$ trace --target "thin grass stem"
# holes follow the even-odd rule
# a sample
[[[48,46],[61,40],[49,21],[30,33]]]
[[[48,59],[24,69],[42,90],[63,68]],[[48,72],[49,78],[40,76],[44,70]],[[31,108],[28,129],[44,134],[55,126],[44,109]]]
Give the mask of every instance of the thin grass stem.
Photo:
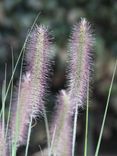
[[[87,92],[87,99],[86,112],[86,118],[85,131],[85,143],[84,152],[84,156],[87,156],[87,152],[88,138],[88,122],[89,116],[88,118],[89,108],[89,83],[88,81]]]
[[[3,84],[2,89],[2,114],[1,112],[2,118],[2,125],[3,135],[5,131],[5,103],[4,98],[6,90],[6,77],[7,69],[7,65],[5,63],[5,75]]]
[[[6,127],[6,131],[5,138],[7,137],[8,130],[10,118],[11,112],[11,105],[12,101],[13,89],[13,78],[11,84],[10,98],[10,102],[8,111],[8,115]],[[14,62],[13,49],[11,50],[12,56],[12,71],[13,73],[14,66]]]
[[[31,132],[32,126],[32,117],[31,115],[31,120],[30,120],[28,132],[27,143],[26,145],[25,156],[28,156],[28,151],[30,139]]]
[[[95,156],[98,156],[101,142],[102,138],[102,136],[104,128],[106,118],[108,110],[110,99],[111,94],[114,80],[117,67],[117,59],[115,63],[112,79],[111,82],[109,89],[109,91],[107,101],[105,110],[104,114],[101,128],[98,141],[96,149]]]
[[[76,137],[77,125],[78,111],[78,105],[77,103],[75,110],[74,122],[73,129],[73,134],[72,147],[72,156],[74,156],[75,150],[75,145]]]
[[[15,65],[14,68],[11,78],[8,85],[4,99],[4,101],[5,101],[9,90],[11,85],[12,81],[13,78],[17,67],[20,59],[25,48],[27,41],[32,30],[33,29],[36,22],[40,14],[39,12],[35,19],[32,25],[28,34],[27,35],[22,48],[19,55]]]
[[[47,139],[48,148],[50,148],[50,137],[49,128],[47,116],[45,108],[45,106],[43,112],[44,110],[44,117],[45,125],[46,129]]]
[[[52,152],[52,150],[54,143],[56,130],[56,126],[55,126],[52,138],[51,145],[49,151],[49,156],[51,156]]]

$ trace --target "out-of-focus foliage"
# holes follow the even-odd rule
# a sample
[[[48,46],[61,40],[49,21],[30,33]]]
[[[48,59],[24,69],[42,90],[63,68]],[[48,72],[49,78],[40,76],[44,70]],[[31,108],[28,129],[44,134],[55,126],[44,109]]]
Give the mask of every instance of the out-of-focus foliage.
[[[91,113],[90,118],[91,121],[90,132],[93,132],[89,139],[93,141],[93,145],[96,143],[97,136],[99,133],[101,123],[106,101],[110,83],[114,66],[115,59],[117,56],[117,0],[53,0],[2,0],[0,2],[0,95],[4,76],[5,62],[7,65],[7,76],[9,80],[11,73],[11,65],[12,61],[11,52],[13,51],[15,62],[17,58],[29,29],[33,22],[37,14],[40,13],[40,15],[37,21],[37,24],[41,23],[49,26],[51,31],[54,37],[54,45],[56,57],[55,68],[54,66],[55,71],[52,80],[52,89],[53,93],[64,87],[65,81],[65,61],[66,57],[65,52],[66,45],[70,31],[71,25],[75,23],[82,17],[86,17],[91,24],[94,30],[96,41],[94,52],[94,74],[92,92],[92,102],[90,108]],[[110,105],[106,122],[104,133],[104,138],[103,143],[108,142],[108,152],[107,149],[107,143],[105,148],[104,144],[102,144],[101,151],[105,151],[108,153],[117,152],[115,147],[117,138],[117,75],[116,75],[113,88]],[[80,138],[84,133],[83,127],[80,120],[79,122],[78,131],[78,149],[83,149],[83,144],[79,142]],[[18,69],[15,75],[14,81],[18,79],[19,73]],[[39,138],[37,136],[37,140],[32,141],[33,145],[38,143]],[[92,152],[95,148],[95,146],[91,145]],[[35,130],[36,134],[39,132]],[[80,118],[84,121],[83,117]],[[96,136],[92,135],[95,134]]]

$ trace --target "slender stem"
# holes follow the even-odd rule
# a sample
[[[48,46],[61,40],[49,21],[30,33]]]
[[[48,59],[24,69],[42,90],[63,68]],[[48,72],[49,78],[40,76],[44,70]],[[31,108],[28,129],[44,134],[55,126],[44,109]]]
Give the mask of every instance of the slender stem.
[[[11,109],[12,98],[13,88],[13,78],[12,80],[11,86],[10,97],[10,102],[8,111],[8,115],[6,127],[6,131],[5,138],[7,137],[8,129],[10,119]],[[12,73],[13,71],[14,65],[14,61],[13,50],[11,51],[12,55]]]
[[[45,108],[44,108],[43,112],[44,110],[44,118],[46,130],[47,138],[48,150],[50,147],[50,136],[49,129],[47,116]]]
[[[36,22],[39,16],[39,14],[38,14],[33,23],[28,34],[27,35],[26,39],[25,40],[22,48],[19,55],[15,65],[14,68],[14,70],[13,70],[11,78],[9,83],[7,89],[5,97],[5,100],[8,93],[9,89],[13,79],[17,66],[22,55],[22,61],[21,65],[23,63],[23,59],[24,51],[27,41],[32,30],[33,29]],[[15,139],[12,145],[12,155],[15,156],[16,154],[16,140],[18,133],[18,123],[17,122],[18,118],[18,114],[17,112],[16,123],[16,130]],[[21,76],[22,70],[21,72],[20,70],[20,78]],[[19,89],[20,91],[20,86]]]
[[[103,132],[106,118],[109,104],[110,100],[111,93],[112,91],[113,83],[116,71],[117,67],[117,59],[115,65],[112,78],[109,90],[107,101],[105,110],[104,114],[101,128],[99,137],[97,146],[95,154],[95,156],[98,156],[100,146]]]
[[[19,115],[20,108],[19,110],[20,101],[20,97],[21,83],[22,71],[24,56],[24,51],[23,51],[21,63],[20,72],[19,84],[18,91],[18,99],[17,106],[16,115],[15,128],[15,136],[13,141],[14,143],[13,147],[14,153],[15,154],[16,154],[17,146],[17,141],[19,133],[19,121],[20,113]]]
[[[73,134],[72,147],[72,156],[74,156],[75,151],[75,147],[76,135],[77,125],[78,111],[78,103],[76,106],[74,120],[73,130]]]
[[[87,94],[87,99],[86,112],[86,119],[85,132],[85,143],[84,152],[84,156],[87,156],[87,151],[88,137],[88,122],[89,116],[88,118],[89,108],[89,83],[88,81]]]
[[[51,156],[52,152],[52,150],[54,143],[55,136],[56,130],[56,124],[55,126],[52,138],[51,144],[49,152],[49,156]]]
[[[12,81],[13,78],[17,67],[20,59],[25,48],[27,41],[32,30],[33,29],[36,22],[40,14],[40,12],[35,19],[30,29],[29,33],[28,33],[23,45],[23,46],[18,57],[16,64],[15,64],[13,72],[10,80],[8,85],[4,99],[4,101],[5,101],[9,90],[11,85]]]
[[[31,128],[32,122],[32,117],[31,115],[31,120],[29,124],[28,134],[27,143],[26,145],[25,156],[28,156],[28,151],[30,139],[31,131],[32,126]]]
[[[6,100],[5,102],[4,98],[6,91],[6,75],[7,69],[7,65],[5,63],[5,74],[4,81],[2,89],[2,115],[1,113],[2,117],[2,123],[3,133],[4,135],[5,129],[5,104]]]

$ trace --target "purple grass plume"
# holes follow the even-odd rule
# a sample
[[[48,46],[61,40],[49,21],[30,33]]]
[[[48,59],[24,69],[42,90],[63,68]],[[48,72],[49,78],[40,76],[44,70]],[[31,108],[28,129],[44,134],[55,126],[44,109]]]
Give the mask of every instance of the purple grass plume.
[[[27,43],[26,51],[25,60],[27,63],[26,70],[26,74],[22,76],[21,81],[16,89],[15,88],[14,94],[12,107],[11,122],[11,126],[10,124],[12,136],[12,141],[16,140],[15,141],[17,145],[18,146],[26,143],[28,131],[29,123],[31,120],[31,118],[35,118],[39,113],[42,113],[44,106],[44,100],[43,100],[46,90],[47,85],[46,84],[47,80],[47,76],[49,68],[49,61],[50,47],[51,47],[49,39],[48,32],[47,28],[43,26],[36,26],[32,33],[31,33]]]
[[[3,125],[1,121],[0,122],[0,156],[7,156],[8,152],[7,153],[8,147],[7,149],[7,144],[5,136],[5,132],[3,126],[1,125]]]
[[[72,151],[73,147],[73,143],[75,140],[75,132],[73,129],[73,116],[75,112],[75,108],[83,107],[83,103],[86,96],[87,91],[87,87],[89,83],[90,76],[92,68],[92,60],[91,53],[93,46],[94,39],[90,28],[90,24],[83,18],[80,22],[74,26],[69,44],[70,49],[68,54],[69,54],[68,60],[69,68],[67,72],[68,84],[68,90],[61,90],[57,98],[57,104],[52,123],[50,127],[51,143],[50,150],[53,155],[60,156],[69,156],[73,155],[74,151]],[[30,35],[28,40],[26,46],[25,60],[27,64],[25,69],[26,73],[22,75],[18,85],[14,90],[12,103],[11,114],[9,129],[9,135],[11,146],[15,144],[16,148],[22,144],[26,144],[28,132],[29,124],[37,115],[42,114],[44,107],[44,97],[47,91],[47,84],[48,76],[50,69],[49,57],[51,50],[51,45],[49,37],[48,30],[45,26],[36,26]],[[6,142],[2,128],[2,125],[0,125],[0,152],[5,156],[7,149]],[[74,141],[71,141],[74,136]],[[76,128],[74,125],[74,129]],[[72,131],[74,132],[72,135]]]
[[[80,22],[73,27],[73,30],[69,45],[70,45],[69,55],[69,59],[68,61],[69,65],[69,69],[67,73],[68,79],[68,87],[67,91],[63,90],[62,90],[58,96],[57,101],[56,111],[54,115],[53,123],[52,123],[50,131],[51,131],[51,137],[53,137],[52,150],[52,154],[58,156],[69,156],[73,155],[73,148],[74,148],[72,140],[75,135],[75,133],[72,134],[73,128],[73,114],[75,113],[75,109],[79,107],[83,107],[83,103],[85,98],[86,98],[87,89],[91,72],[92,61],[91,52],[93,46],[94,38],[93,38],[89,23],[83,17]]]
[[[69,63],[68,80],[69,78],[68,90],[71,101],[71,103],[74,109],[76,106],[76,104],[81,107],[83,106],[83,103],[86,96],[87,88],[88,83],[92,68],[92,60],[91,53],[94,41],[94,39],[90,28],[90,24],[87,22],[85,18],[82,18],[79,24],[74,25],[70,41],[69,46],[70,46],[69,57]]]
[[[53,140],[53,144],[51,145],[52,151],[51,153],[54,155],[59,156],[71,156],[72,140],[72,117],[69,97],[66,92],[65,90],[62,90],[58,96],[57,101],[56,110],[54,114],[52,126],[51,124],[51,131],[50,129],[52,140]]]

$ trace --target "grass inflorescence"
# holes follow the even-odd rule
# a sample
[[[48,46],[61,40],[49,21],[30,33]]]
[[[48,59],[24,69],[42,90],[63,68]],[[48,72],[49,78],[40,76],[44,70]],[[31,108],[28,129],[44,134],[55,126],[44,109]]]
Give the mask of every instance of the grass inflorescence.
[[[92,59],[94,43],[94,38],[92,33],[91,26],[84,17],[80,22],[74,25],[72,31],[71,36],[69,40],[67,56],[68,68],[66,69],[67,85],[67,89],[62,90],[58,93],[56,103],[55,111],[53,116],[52,121],[49,125],[46,113],[44,97],[46,93],[48,88],[47,83],[49,76],[49,72],[51,67],[51,63],[49,55],[52,53],[52,41],[50,40],[49,31],[47,27],[43,25],[39,26],[35,25],[38,16],[37,16],[27,36],[19,56],[15,65],[14,64],[13,51],[12,54],[12,75],[7,87],[6,84],[7,69],[5,65],[5,76],[2,91],[2,108],[0,114],[0,156],[16,156],[17,150],[22,144],[26,146],[25,152],[25,156],[28,156],[28,150],[30,142],[30,138],[33,120],[38,116],[41,115],[44,117],[46,126],[47,138],[47,148],[44,152],[44,156],[75,156],[75,146],[77,123],[77,119],[78,115],[79,107],[83,108],[85,99],[87,99],[86,112],[85,144],[84,147],[84,156],[87,156],[88,132],[88,127],[89,87],[91,75],[92,67]],[[99,138],[95,154],[95,156],[98,156],[103,131],[107,113],[111,92],[117,66],[117,62],[116,62],[111,83],[110,87],[105,111],[101,129]],[[14,88],[13,80],[16,69],[18,64],[21,59],[20,77],[17,84]],[[7,97],[10,90],[10,101],[7,122],[5,122],[5,105]],[[25,74],[22,70],[25,59],[26,63],[25,68]]]

